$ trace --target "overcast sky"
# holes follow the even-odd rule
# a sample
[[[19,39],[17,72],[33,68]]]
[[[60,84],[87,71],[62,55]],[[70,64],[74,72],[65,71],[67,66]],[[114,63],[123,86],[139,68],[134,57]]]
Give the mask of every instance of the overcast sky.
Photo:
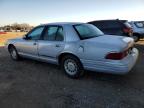
[[[80,22],[85,22],[94,20],[111,19],[115,19],[120,18],[118,19],[137,20],[144,20],[144,0],[0,0],[0,25],[10,24],[15,22],[22,23],[29,23],[32,25],[37,25],[42,23],[57,22],[73,22],[71,21]]]

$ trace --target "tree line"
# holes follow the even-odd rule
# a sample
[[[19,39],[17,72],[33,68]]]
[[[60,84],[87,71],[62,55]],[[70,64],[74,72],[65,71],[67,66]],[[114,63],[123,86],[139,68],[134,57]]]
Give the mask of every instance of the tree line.
[[[19,24],[17,23],[13,23],[15,24],[7,25],[0,27],[0,31],[9,32],[14,32],[12,31],[21,32],[28,32],[29,31],[34,27],[26,23]]]

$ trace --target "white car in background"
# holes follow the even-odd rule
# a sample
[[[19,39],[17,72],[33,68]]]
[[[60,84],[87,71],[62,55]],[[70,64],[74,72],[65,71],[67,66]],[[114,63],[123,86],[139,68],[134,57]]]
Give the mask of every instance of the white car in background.
[[[144,21],[132,21],[128,23],[132,26],[133,30],[133,34],[137,39],[137,41],[142,38],[144,38]]]

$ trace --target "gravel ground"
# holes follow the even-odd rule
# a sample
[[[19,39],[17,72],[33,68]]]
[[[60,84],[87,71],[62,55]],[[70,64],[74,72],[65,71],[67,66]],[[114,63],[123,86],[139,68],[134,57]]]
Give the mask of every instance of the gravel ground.
[[[129,74],[122,76],[117,75],[105,74],[90,72],[86,72],[85,76],[81,78],[76,80],[68,78],[63,72],[61,72],[58,66],[31,60],[24,60],[16,62],[11,60],[8,53],[3,49],[5,48],[0,48],[0,108],[144,108],[144,54],[143,56],[144,48],[144,44],[140,44],[135,46],[140,50],[140,54],[139,59],[136,65]]]

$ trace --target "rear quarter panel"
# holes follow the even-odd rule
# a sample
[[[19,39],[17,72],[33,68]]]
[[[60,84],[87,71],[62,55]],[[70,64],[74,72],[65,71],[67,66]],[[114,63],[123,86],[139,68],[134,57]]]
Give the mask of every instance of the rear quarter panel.
[[[98,60],[99,61],[103,60],[101,61],[105,60],[105,57],[108,52],[112,51],[112,49],[111,49],[107,46],[104,44],[99,43],[85,42],[84,45],[84,54],[82,59],[88,60],[92,60],[97,61]]]

